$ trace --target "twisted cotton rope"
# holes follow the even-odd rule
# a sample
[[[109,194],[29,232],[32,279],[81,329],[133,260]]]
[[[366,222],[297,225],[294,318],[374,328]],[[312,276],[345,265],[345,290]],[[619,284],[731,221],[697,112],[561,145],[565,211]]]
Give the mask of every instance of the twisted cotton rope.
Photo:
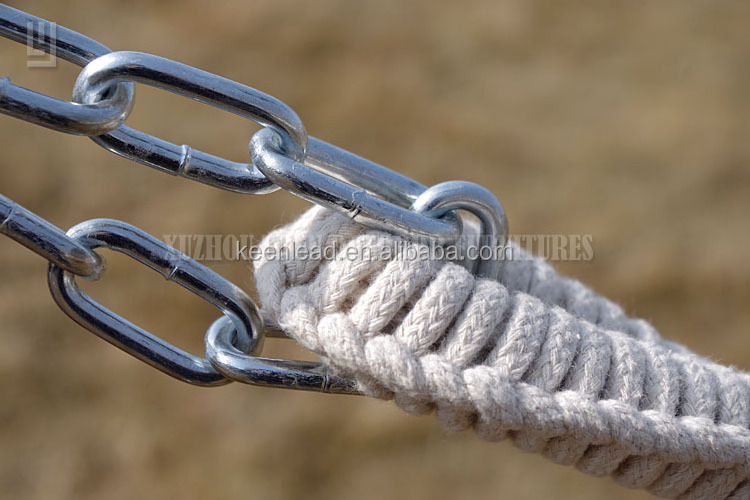
[[[550,265],[514,247],[514,259],[505,262],[499,282],[479,279],[455,263],[406,258],[405,247],[418,245],[385,233],[369,230],[333,212],[315,206],[292,224],[270,233],[261,244],[265,258],[256,262],[256,280],[265,316],[339,372],[356,379],[363,391],[379,398],[393,398],[401,408],[419,415],[435,410],[439,422],[451,432],[473,427],[479,437],[489,440],[512,439],[517,446],[597,476],[610,474],[625,487],[644,488],[659,496],[703,499],[750,498],[750,378],[746,373],[716,364],[664,339],[645,321],[628,317],[620,307],[576,281],[558,276]],[[318,252],[314,249],[334,248],[336,257]]]

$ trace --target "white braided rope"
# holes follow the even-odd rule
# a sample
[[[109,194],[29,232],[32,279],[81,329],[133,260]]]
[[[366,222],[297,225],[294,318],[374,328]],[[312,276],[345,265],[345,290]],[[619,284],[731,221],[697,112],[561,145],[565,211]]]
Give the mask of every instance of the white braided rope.
[[[745,373],[712,362],[664,339],[645,321],[628,317],[620,307],[576,281],[559,276],[549,264],[515,249],[516,260],[505,261],[500,282],[478,279],[457,264],[404,258],[404,252],[385,259],[350,259],[347,255],[363,255],[363,250],[412,245],[389,234],[367,229],[331,211],[314,207],[292,224],[272,232],[262,242],[263,251],[290,248],[289,259],[268,258],[257,261],[255,273],[264,315],[338,371],[357,380],[362,390],[375,397],[390,398],[407,411],[421,415],[435,410],[441,425],[452,431],[473,427],[480,438],[491,440],[511,438],[520,449],[542,453],[555,462],[574,465],[590,475],[612,475],[621,485],[646,489],[659,496],[691,498],[750,498],[750,377]],[[338,250],[332,261],[313,254],[304,256],[299,250],[332,247]]]

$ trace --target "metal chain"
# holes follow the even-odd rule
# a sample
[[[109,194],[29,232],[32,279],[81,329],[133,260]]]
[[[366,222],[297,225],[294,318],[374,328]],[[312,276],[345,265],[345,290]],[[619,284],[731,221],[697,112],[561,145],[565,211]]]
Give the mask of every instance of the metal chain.
[[[0,35],[58,56],[83,67],[75,83],[72,102],[64,101],[11,84],[9,78],[0,78],[0,113],[63,132],[88,136],[99,145],[119,155],[160,170],[226,190],[251,194],[265,194],[281,188],[310,201],[341,211],[362,224],[409,238],[436,244],[452,244],[461,236],[462,222],[455,210],[469,210],[479,218],[485,244],[505,245],[508,229],[504,209],[496,197],[482,186],[462,181],[445,182],[430,188],[382,166],[310,136],[296,113],[280,100],[245,85],[156,55],[134,52],[111,52],[107,47],[83,35],[56,25],[53,38],[50,22],[0,4]],[[176,378],[197,385],[220,385],[233,380],[256,385],[352,394],[358,393],[353,382],[329,373],[323,364],[259,357],[265,335],[284,336],[265,328],[257,308],[245,292],[213,271],[132,225],[110,219],[94,219],[74,226],[67,233],[0,194],[0,231],[49,260],[49,288],[58,306],[80,325],[139,359]],[[97,303],[78,288],[75,276],[96,280],[102,276],[106,261],[94,250],[102,247],[125,253],[216,306],[224,313],[208,330],[205,337],[206,358],[194,356],[145,331]],[[238,163],[156,138],[123,125],[133,107],[134,81],[155,86],[243,116],[265,126],[250,139],[250,163]],[[473,263],[477,275],[493,279],[497,277],[501,260],[486,260]]]
[[[73,100],[84,105],[93,105],[102,101],[108,89],[117,84],[136,82],[148,84],[227,110],[276,130],[283,139],[285,150],[297,158],[303,157],[307,144],[307,133],[301,120],[293,110],[279,100],[255,89],[213,74],[158,56],[135,52],[117,52],[105,55],[88,64],[79,75],[73,91]],[[268,193],[279,189],[252,165],[232,162],[191,148],[187,145],[179,146],[140,132],[123,125],[107,134],[92,137],[94,142],[119,155],[166,172],[232,191],[251,194]]]
[[[104,263],[98,255],[90,249],[74,240],[70,239],[64,232],[49,222],[32,212],[22,207],[5,196],[0,195],[0,232],[8,236],[43,257],[56,266],[74,274],[89,278],[96,279],[103,273]]]
[[[9,78],[1,78],[0,83],[0,112],[39,125],[66,133],[85,135],[97,135],[109,132],[122,124],[130,113],[133,104],[134,88],[132,84],[118,85],[116,89],[108,88],[107,97],[98,102],[85,105],[64,101],[11,84]],[[81,34],[4,5],[0,4],[0,36],[25,44],[30,43],[37,49],[58,55],[63,59],[83,67],[95,58],[111,52],[106,46]],[[49,34],[55,33],[54,40]],[[40,29],[33,30],[34,25]]]

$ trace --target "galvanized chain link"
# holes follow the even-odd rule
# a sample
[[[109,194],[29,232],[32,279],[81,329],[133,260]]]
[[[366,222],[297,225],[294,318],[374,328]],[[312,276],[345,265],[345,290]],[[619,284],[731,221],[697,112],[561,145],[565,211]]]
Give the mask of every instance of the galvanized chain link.
[[[46,220],[19,205],[5,196],[0,195],[0,233],[6,235],[43,257],[56,266],[71,273],[88,278],[97,279],[103,272],[104,264],[100,257],[89,248],[71,239],[61,230]]]
[[[284,103],[255,89],[227,79],[159,56],[135,52],[115,52],[103,56],[88,64],[79,75],[73,91],[74,101],[86,105],[93,105],[102,101],[108,89],[117,84],[136,82],[148,84],[227,110],[276,130],[283,138],[286,151],[298,158],[303,158],[307,144],[307,133],[302,122],[295,112]],[[232,191],[251,194],[261,194],[279,189],[252,165],[233,162],[193,149],[186,145],[179,146],[140,132],[123,125],[107,134],[92,137],[94,142],[119,155],[166,172]]]
[[[61,100],[11,84],[9,78],[1,78],[0,83],[0,112],[33,123],[62,132],[91,136],[110,132],[122,124],[130,113],[133,104],[134,90],[130,83],[107,89],[106,97],[98,102],[84,105]],[[50,53],[54,53],[63,59],[83,67],[96,58],[110,52],[107,47],[94,40],[74,31],[55,25],[54,30],[50,28],[54,24],[13,8],[0,4],[0,36],[25,44],[30,43],[37,49]],[[54,38],[50,35],[54,31]]]
[[[45,30],[52,23],[0,4],[0,35],[50,53],[83,67],[75,83],[72,102],[63,101],[11,84],[9,78],[0,78],[0,113],[70,134],[85,135],[112,152],[157,169],[226,190],[251,194],[264,194],[282,188],[310,201],[341,211],[362,224],[409,238],[440,244],[454,243],[461,235],[462,223],[455,210],[467,210],[479,217],[485,242],[505,246],[508,229],[503,207],[492,193],[474,183],[451,181],[430,188],[382,166],[313,137],[309,137],[300,118],[288,105],[258,90],[190,66],[150,54],[134,52],[113,52],[94,40],[63,27]],[[97,219],[78,224],[65,234],[49,222],[0,195],[0,231],[41,255],[50,262],[49,281],[51,293],[61,309],[78,323],[123,350],[174,377],[198,385],[215,385],[234,380],[251,384],[328,392],[357,393],[353,382],[331,375],[322,364],[258,357],[266,331],[254,302],[239,288],[206,267],[133,226],[118,221]],[[87,296],[76,286],[75,275],[99,280],[106,264],[94,248],[105,247],[127,254],[218,307],[225,314],[210,327],[205,338],[207,360],[185,352],[121,318]],[[133,106],[134,82],[155,86],[243,116],[265,126],[250,139],[251,163],[239,163],[156,138],[123,125]],[[475,271],[483,277],[496,278],[501,260],[474,262]]]

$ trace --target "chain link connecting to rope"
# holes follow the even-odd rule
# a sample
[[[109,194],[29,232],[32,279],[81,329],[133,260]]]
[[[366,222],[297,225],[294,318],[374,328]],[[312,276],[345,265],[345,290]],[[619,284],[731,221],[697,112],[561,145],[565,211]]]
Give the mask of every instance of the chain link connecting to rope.
[[[487,239],[500,247],[506,243],[508,229],[503,206],[489,191],[473,183],[451,181],[430,188],[382,166],[310,136],[296,113],[283,102],[256,89],[169,59],[139,52],[113,52],[98,42],[66,28],[48,29],[52,23],[0,4],[0,35],[50,53],[83,67],[75,83],[72,101],[63,101],[11,84],[9,78],[0,79],[0,112],[65,133],[89,136],[95,143],[119,155],[153,168],[237,193],[264,194],[282,188],[315,203],[339,210],[357,222],[411,239],[440,245],[456,242],[462,235],[462,222],[455,209],[467,210],[478,216]],[[259,354],[265,335],[285,336],[264,326],[255,305],[246,293],[211,270],[133,226],[118,221],[97,219],[81,223],[66,232],[7,198],[0,196],[0,231],[50,261],[49,284],[54,300],[67,315],[100,337],[171,376],[196,385],[218,385],[234,380],[257,385],[354,394],[359,392],[355,382],[329,373],[325,364],[263,358]],[[102,247],[125,253],[218,307],[225,314],[210,327],[205,338],[207,359],[193,356],[119,317],[83,293],[76,284],[75,276],[97,280],[104,274],[105,260],[94,250]],[[251,163],[239,163],[153,137],[123,125],[132,109],[135,82],[155,86],[243,116],[264,126],[250,141]],[[477,259],[470,264],[477,274],[494,279],[498,275],[501,259]]]
[[[750,499],[750,375],[699,356],[680,345],[664,340],[648,322],[628,316],[620,307],[575,280],[560,276],[547,261],[529,256],[522,248],[513,245],[513,258],[505,262],[499,280],[480,279],[452,262],[409,258],[407,250],[379,259],[347,259],[346,253],[406,245],[417,251],[423,245],[360,226],[329,210],[313,207],[291,224],[274,230],[260,242],[261,255],[274,255],[279,249],[334,244],[335,255],[289,259],[261,258],[253,263],[263,315],[342,374],[355,379],[366,394],[392,400],[405,411],[421,415],[432,413],[450,431],[473,429],[480,438],[493,441],[510,438],[516,446],[596,476],[612,475],[619,484],[631,488],[644,488],[660,496],[699,500]],[[477,234],[476,225],[466,222],[466,233]]]

